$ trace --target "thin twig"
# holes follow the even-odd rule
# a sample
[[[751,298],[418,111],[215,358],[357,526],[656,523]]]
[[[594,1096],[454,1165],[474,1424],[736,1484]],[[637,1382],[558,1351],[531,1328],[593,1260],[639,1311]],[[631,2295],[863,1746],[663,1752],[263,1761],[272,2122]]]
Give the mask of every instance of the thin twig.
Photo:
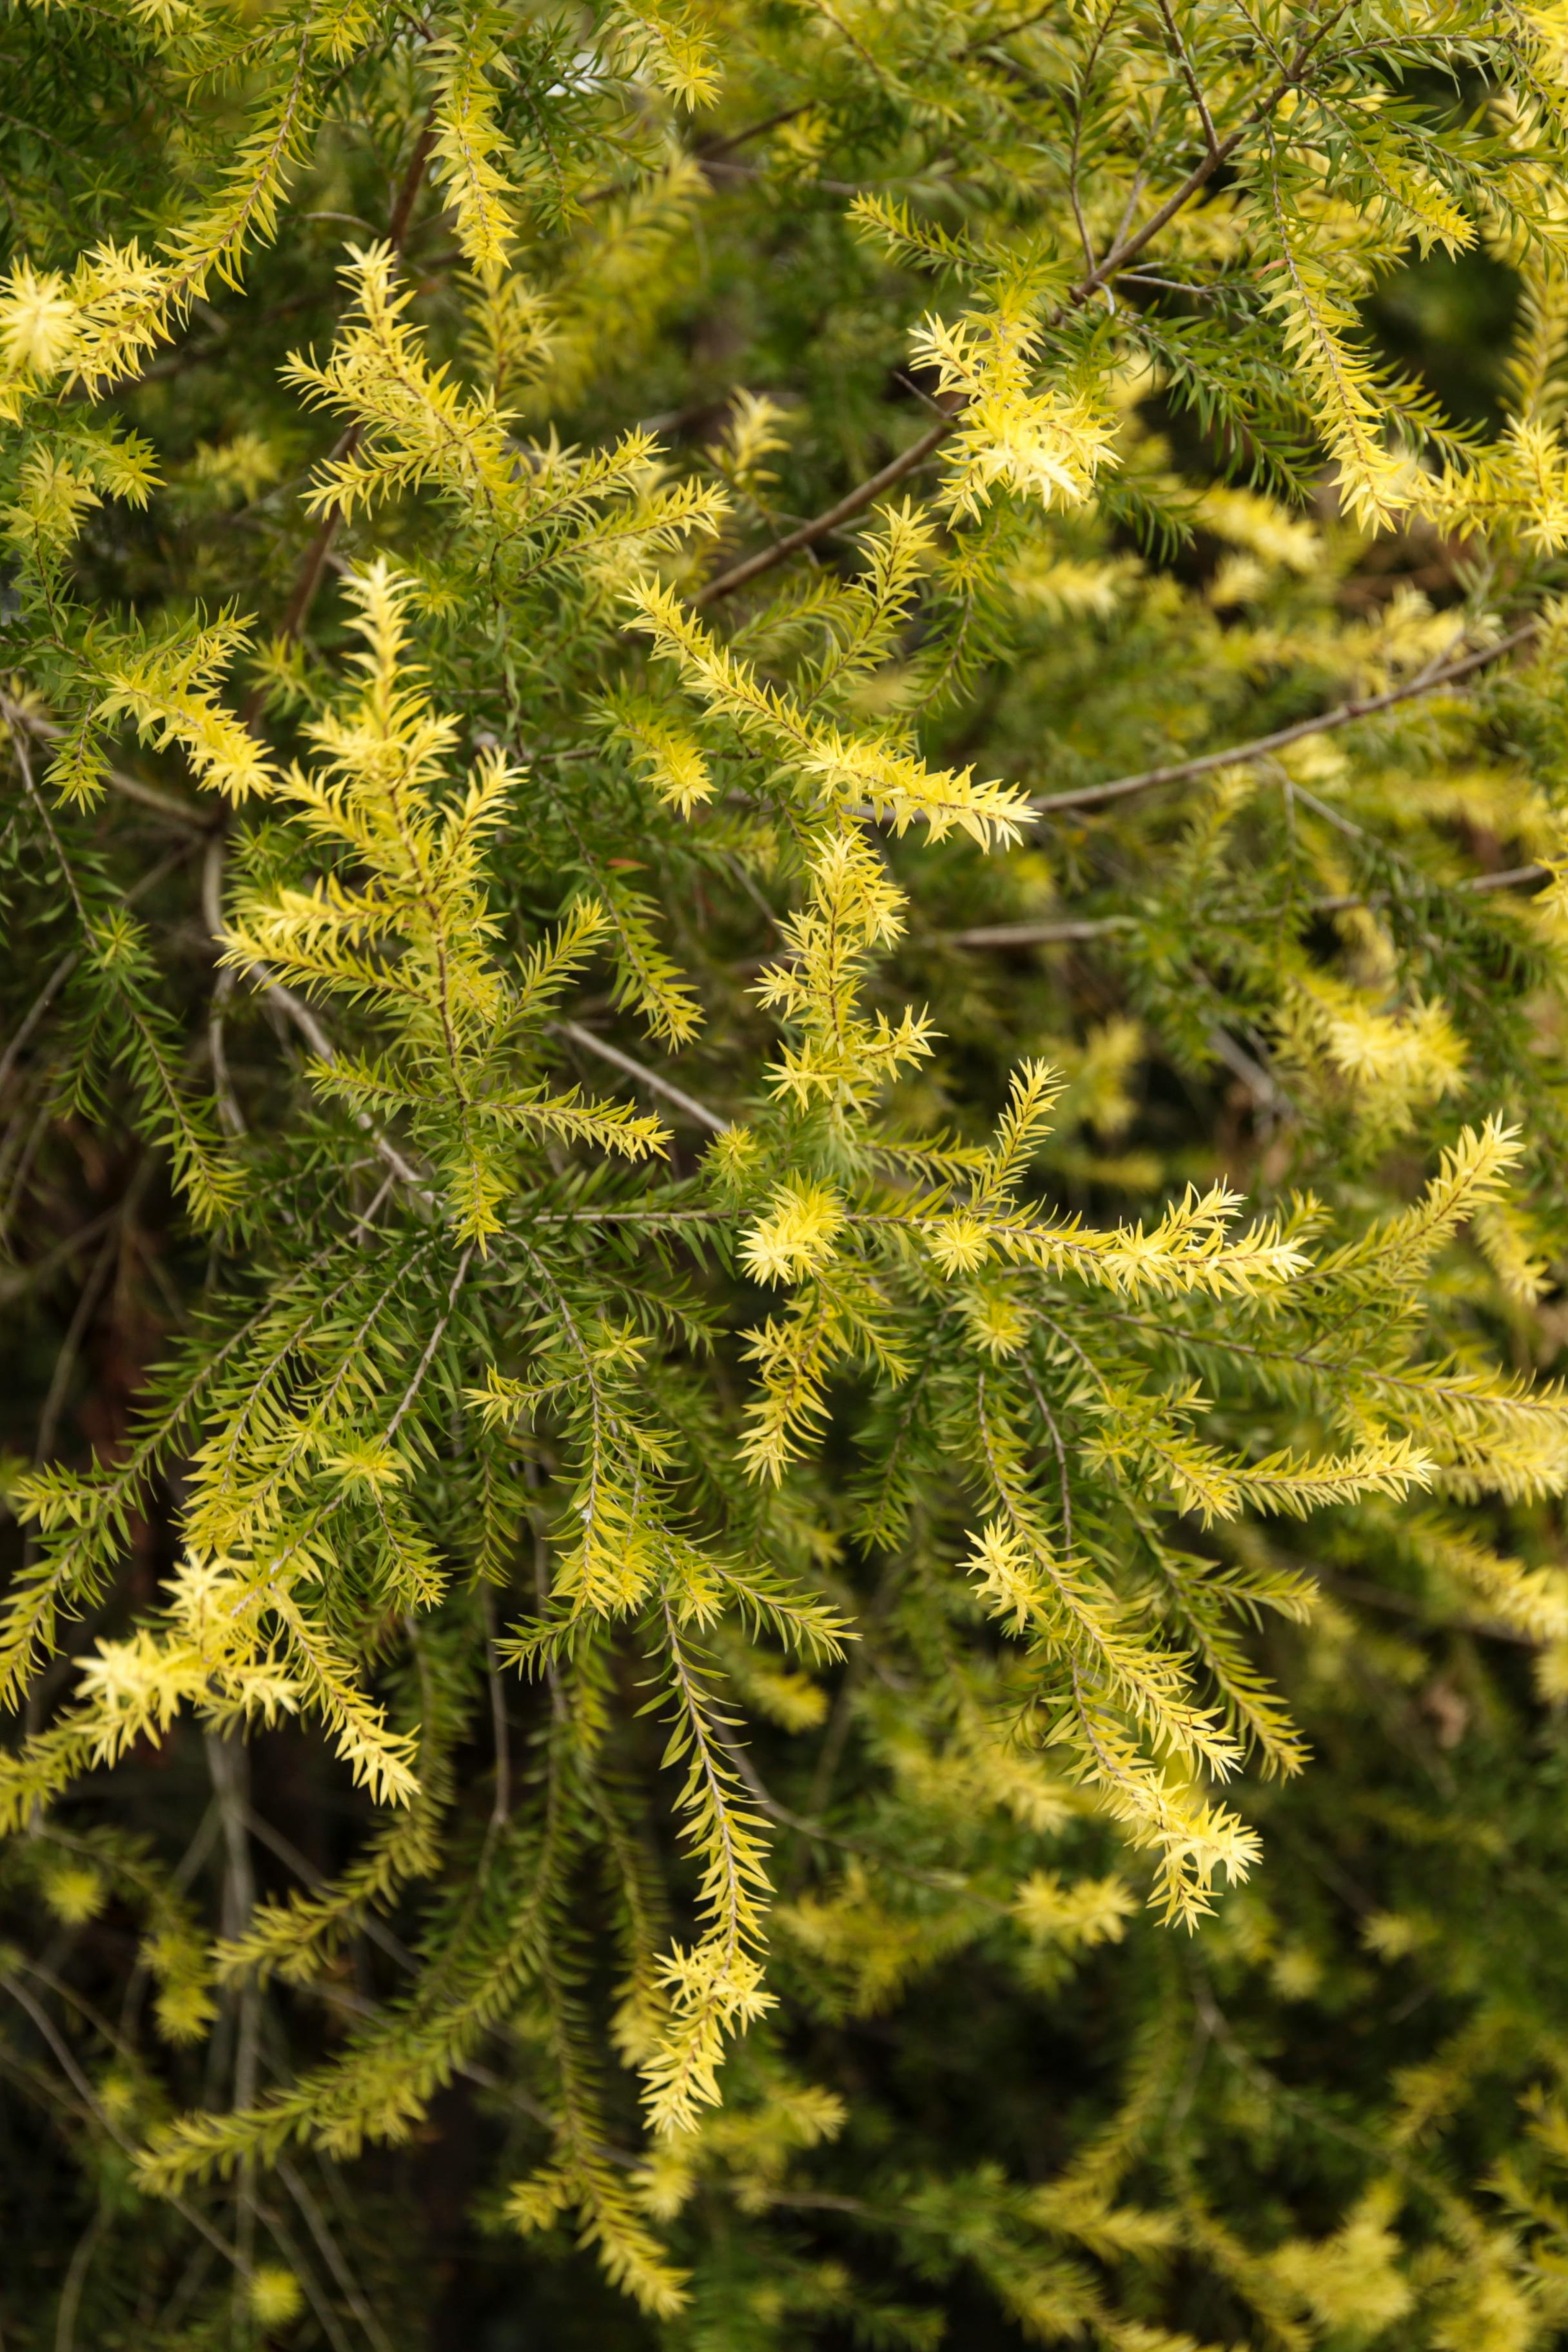
[[[1164,202],[1070,290],[1046,325],[1056,326],[1073,310],[1080,307],[1142,253],[1166,225],[1200,192],[1251,131],[1264,121],[1301,79],[1313,52],[1350,3],[1346,0],[1301,43],[1292,62],[1231,134],[1216,143]],[[959,425],[963,411],[962,403],[949,416],[829,507],[779,541],[738,563],[700,588],[689,601],[700,607],[728,595],[833,531],[921,465]]]
[[[331,1883],[285,1835],[247,1805],[244,1818],[250,1833],[269,1850],[319,1895],[328,1892]],[[404,1970],[414,1973],[419,1964],[411,1950],[372,1912],[366,1911],[358,1916],[357,1930],[377,1944]]]
[[[351,2352],[351,2347],[334,2317],[330,2305],[321,2292],[310,2264],[306,2263],[281,2217],[268,2206],[259,2206],[258,2211],[289,2268],[300,2287],[332,2352]]]
[[[79,950],[73,950],[61,959],[47,979],[41,991],[0,1058],[0,1087],[4,1086],[32,1034],[42,1020],[53,998],[75,969],[79,960]]]
[[[59,1351],[40,1416],[37,1440],[37,1457],[41,1465],[52,1454],[76,1358],[113,1267],[124,1221],[133,1206],[132,1191],[139,1192],[145,1180],[144,1170],[152,1164],[147,1160],[110,1220],[103,1244],[83,1286]]]
[[[497,1649],[494,1597],[489,1583],[481,1587],[480,1601],[485,1633],[487,1669],[495,1762],[495,1789],[491,1814],[491,1829],[503,1828],[510,1814],[511,1787],[510,1732],[505,1693]]]
[[[243,1741],[208,1730],[205,1738],[206,1759],[225,1844],[226,1863],[222,1892],[221,1934],[230,1942],[239,1942],[247,1931],[255,1907],[256,1885],[247,1830],[248,1756]],[[260,2019],[258,1988],[247,1979],[235,1993],[235,2045],[231,2107],[238,2113],[255,2105],[258,2082]],[[254,2156],[248,2153],[241,2160],[237,2185],[236,2233],[242,2266],[235,2283],[231,2326],[236,2352],[241,2352],[250,2326],[246,2282],[253,2264],[258,2202]]]
[[[274,2169],[295,2203],[345,2302],[376,2352],[391,2352],[390,2343],[361,2290],[315,2200],[291,2163],[280,2158]]]
[[[0,1307],[6,1306],[33,1289],[40,1287],[121,1217],[121,1204],[117,1203],[86,1223],[42,1256],[0,1279]]]
[[[478,1248],[477,1242],[470,1242],[462,1254],[451,1282],[447,1301],[400,1402],[384,1434],[384,1444],[390,1444],[418,1395],[440,1341],[449,1325],[469,1265]]]
[[[47,2014],[9,1971],[0,1969],[0,1990],[10,1995],[26,2012],[53,2054],[84,2107],[123,2155],[133,2161],[139,2151],[107,2112]],[[171,2195],[164,2200],[226,2261],[238,2269],[244,2268],[238,2250],[181,2195]]]
[[[1397,2170],[1420,2186],[1444,2210],[1458,2202],[1439,2178],[1389,2140],[1361,2130],[1320,2109],[1287,2085],[1247,2050],[1215,2001],[1206,1978],[1195,1958],[1187,1955],[1193,2004],[1218,2051],[1264,2100],[1301,2119],[1308,2126],[1372,2156],[1379,2166]]]
[[[1479,894],[1526,887],[1550,879],[1553,869],[1538,862],[1524,866],[1462,878],[1446,887],[1454,891]],[[1308,901],[1310,912],[1325,914],[1390,905],[1394,894],[1385,890],[1361,896],[1344,893]]]
[[[944,944],[975,949],[1075,943],[1140,928],[1137,917],[1118,915],[1100,918],[978,926],[940,935]],[[1535,863],[1429,886],[1435,893],[1482,894],[1527,887],[1552,878],[1552,867]],[[1363,894],[1344,893],[1323,896],[1302,901],[1300,912],[1318,916],[1390,906],[1397,894],[1384,890]],[[1290,911],[1286,907],[1264,910],[1259,920],[1278,921]]]
[[[1203,124],[1208,152],[1212,157],[1217,153],[1218,141],[1215,126],[1188,51],[1176,23],[1168,0],[1158,0],[1160,14],[1166,26],[1171,45]]]
[[[808,110],[807,104],[802,103],[788,107],[710,143],[703,142],[693,151],[693,160],[703,166],[758,137],[794,120]]]
[[[1207,1043],[1219,1060],[1238,1078],[1262,1108],[1279,1116],[1294,1108],[1290,1096],[1280,1087],[1264,1064],[1250,1054],[1217,1023],[1207,1030]]]
[[[1334,731],[1463,678],[1495,662],[1536,635],[1541,624],[1533,617],[1504,637],[1374,697],[1354,698],[1322,713],[1224,750],[1056,794],[1035,797],[1029,804],[1036,814],[1047,815],[1098,806],[1162,785],[1187,781],[1228,766],[1243,765],[1313,735]]]
[[[615,1066],[685,1112],[690,1118],[716,1133],[728,1132],[731,1123],[667,1079],[575,1022],[563,1019],[551,1024],[555,1032]]]
[[[1075,1542],[1070,1483],[1066,1451],[1058,1425],[1040,1387],[1033,1369],[1026,1363],[1025,1377],[1038,1412],[1050,1437],[1058,1472],[1064,1549],[1069,1554],[1073,1551]]]
[[[226,1052],[224,1006],[236,983],[237,976],[232,965],[220,965],[208,1011],[208,1049],[219,1116],[226,1131],[237,1139],[247,1133],[247,1125],[233,1087]],[[221,950],[224,932],[221,898],[225,836],[217,832],[208,844],[203,862],[202,899],[204,918],[214,946]]]
[[[258,991],[284,1013],[321,1061],[330,1066],[337,1061],[337,1051],[310,1006],[297,993],[279,980],[264,963],[248,960],[233,967],[254,982]],[[364,1111],[353,1115],[386,1167],[426,1204],[435,1204],[437,1196],[426,1179],[404,1156]]]
[[[1130,915],[1052,921],[1022,921],[977,926],[941,935],[944,944],[977,949],[1069,943],[1097,938],[1113,930],[1137,929],[1137,919]]]
[[[112,767],[102,772],[102,778],[116,793],[145,807],[185,831],[201,837],[222,821],[221,813],[205,812],[151,783]],[[45,743],[61,740],[68,731],[57,723],[22,708],[5,697],[0,697],[0,714],[10,728],[21,728]]]
[[[101,2199],[74,2252],[62,2288],[56,2321],[55,2352],[74,2352],[76,2318],[85,2281],[104,2227],[104,2209]]]
[[[958,420],[957,412],[931,426],[909,447],[826,509],[705,584],[689,600],[699,608],[731,593],[795,553],[828,535],[917,468],[942,445],[953,430]]]
[[[552,2120],[547,2109],[476,2060],[458,2060],[454,2071],[516,2107],[533,2121],[549,2126]],[[247,1813],[250,1829],[318,1895],[328,1891],[330,1882],[288,1839],[256,1814]],[[298,1989],[362,2019],[376,2016],[380,2005],[323,1979],[303,1980]],[[416,1973],[421,1964],[416,1957],[374,1913],[366,1912],[358,1920],[359,1930],[379,1945],[406,1973]],[[605,2147],[615,2161],[631,2165],[642,2159]]]
[[[895,1876],[971,1902],[1000,1917],[1013,1917],[1011,1906],[980,1892],[959,1872],[931,1872],[906,1863],[871,1844],[827,1829],[822,1822],[799,1815],[772,1797],[743,1748],[718,1721],[713,1729],[718,1742],[759,1808],[776,1822],[815,1843],[826,1844],[871,1861]]]
[[[80,950],[71,950],[54,969],[0,1058],[0,1087],[9,1077],[19,1056],[52,1002],[80,961]],[[158,885],[193,853],[194,839],[146,872],[124,892],[122,904],[129,905]]]

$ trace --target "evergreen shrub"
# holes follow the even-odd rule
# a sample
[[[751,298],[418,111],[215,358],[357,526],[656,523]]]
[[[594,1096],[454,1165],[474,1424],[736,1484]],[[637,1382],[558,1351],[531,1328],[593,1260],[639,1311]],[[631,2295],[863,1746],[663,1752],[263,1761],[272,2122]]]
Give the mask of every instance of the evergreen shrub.
[[[1568,9],[1561,0],[16,0],[0,20],[1,1285],[7,1358],[0,1608],[0,2332],[16,2347],[866,2347],[1527,2351],[1568,2340],[1568,1395],[1555,1380],[1568,1244]]]

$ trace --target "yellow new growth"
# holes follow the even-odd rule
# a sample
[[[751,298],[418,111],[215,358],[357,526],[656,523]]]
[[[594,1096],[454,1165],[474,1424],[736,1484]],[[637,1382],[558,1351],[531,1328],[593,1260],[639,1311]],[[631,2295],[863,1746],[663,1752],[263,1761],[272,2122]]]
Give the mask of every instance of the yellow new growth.
[[[497,90],[491,73],[510,78],[513,70],[481,11],[459,27],[441,35],[431,46],[431,64],[437,89],[435,166],[449,194],[459,241],[469,265],[485,286],[496,284],[504,272],[515,230],[516,198],[510,184],[493,160],[507,145],[497,118]]]
[[[310,725],[320,767],[290,770],[282,790],[325,853],[369,878],[349,881],[331,870],[310,890],[288,887],[242,894],[226,934],[225,961],[242,970],[267,969],[311,995],[331,994],[370,1008],[390,1043],[377,1056],[342,1053],[313,1066],[316,1084],[370,1120],[402,1115],[441,1168],[456,1234],[479,1242],[500,1228],[517,1136],[582,1142],[636,1160],[663,1148],[662,1125],[628,1105],[551,1090],[519,1068],[519,1055],[540,1044],[519,1030],[557,993],[603,928],[600,917],[578,917],[563,940],[510,980],[493,950],[499,927],[487,904],[484,860],[521,774],[497,750],[481,752],[461,793],[443,797],[438,788],[458,735],[457,720],[434,711],[407,655],[405,618],[412,585],[381,562],[350,583],[364,650],[353,658],[362,682],[359,698]]]
[[[916,362],[936,370],[941,391],[963,401],[944,498],[952,513],[974,518],[999,486],[1038,500],[1047,508],[1075,508],[1089,499],[1100,473],[1114,457],[1119,423],[1113,412],[1088,388],[1032,387],[1041,336],[1027,307],[1015,300],[988,314],[972,314],[951,324],[929,316],[913,340]]]
[[[645,578],[627,593],[658,649],[678,664],[689,687],[742,734],[772,750],[808,784],[818,804],[847,809],[862,800],[901,832],[918,819],[938,841],[957,829],[984,847],[1015,839],[1029,820],[1027,797],[1005,785],[973,783],[972,771],[931,771],[887,732],[852,735],[813,718],[787,692],[760,680],[752,666],[719,642],[686,608],[673,591]]]

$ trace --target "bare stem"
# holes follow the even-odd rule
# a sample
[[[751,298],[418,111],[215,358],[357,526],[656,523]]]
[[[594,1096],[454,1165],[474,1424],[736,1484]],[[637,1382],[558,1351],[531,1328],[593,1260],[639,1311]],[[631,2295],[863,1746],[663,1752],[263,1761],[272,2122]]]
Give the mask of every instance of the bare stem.
[[[715,1133],[728,1132],[731,1123],[666,1078],[605,1040],[574,1022],[563,1019],[552,1024],[556,1033],[609,1062]]]
[[[1057,794],[1036,797],[1030,804],[1036,814],[1049,815],[1104,805],[1162,785],[1191,780],[1229,766],[1246,764],[1310,736],[1331,732],[1456,682],[1499,661],[1536,636],[1541,624],[1533,617],[1501,638],[1422,673],[1378,696],[1353,698],[1329,710],[1226,749]]]

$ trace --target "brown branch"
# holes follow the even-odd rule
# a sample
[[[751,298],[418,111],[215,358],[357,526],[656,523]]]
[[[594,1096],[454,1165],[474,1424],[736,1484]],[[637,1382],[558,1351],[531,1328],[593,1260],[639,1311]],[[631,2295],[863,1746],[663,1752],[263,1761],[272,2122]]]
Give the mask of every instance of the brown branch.
[[[1110,916],[1102,918],[978,926],[941,935],[943,944],[976,949],[1020,946],[1070,944],[1139,927],[1135,916]],[[1467,877],[1451,884],[1433,884],[1434,890],[1477,894],[1523,887],[1549,879],[1553,869],[1541,864],[1533,864]],[[1388,906],[1392,894],[1386,890],[1363,895],[1341,893],[1303,901],[1301,911],[1320,916]],[[1289,910],[1284,908],[1269,910],[1265,919],[1279,920]]]
[[[292,644],[300,638],[328,564],[341,524],[341,509],[335,506],[327,512],[307,549],[279,632],[282,643]],[[362,425],[356,421],[340,436],[328,462],[336,462],[353,456],[362,436]],[[248,725],[258,714],[266,688],[258,685],[244,713]]]
[[[1286,95],[1300,84],[1313,52],[1350,3],[1344,0],[1309,39],[1303,39],[1289,67],[1241,122],[1222,141],[1213,142],[1204,159],[1147,220],[1072,288],[1046,324],[1048,331],[1082,305],[1131,261],[1205,186],[1252,131],[1273,112]],[[769,547],[760,550],[704,585],[689,601],[699,607],[725,597],[829,533],[918,468],[955,429],[963,415],[962,406],[835,503]]]
[[[1536,635],[1541,623],[1533,617],[1501,639],[1417,676],[1379,696],[1352,698],[1330,710],[1223,750],[1065,793],[1036,797],[1029,803],[1034,814],[1046,815],[1099,806],[1157,786],[1191,780],[1223,768],[1262,758],[1309,736],[1334,731],[1465,677],[1493,663]]]
[[[912,445],[823,512],[704,585],[689,601],[698,608],[727,595],[830,532],[875,500],[881,493],[912,472],[950,436],[959,419],[957,412],[931,426]]]
[[[405,244],[413,210],[437,140],[437,109],[434,101],[426,112],[388,219],[387,238],[395,253],[401,254]]]
[[[1053,921],[1021,921],[976,926],[941,935],[943,943],[973,949],[1070,943],[1097,938],[1113,930],[1137,928],[1137,918],[1130,916],[1114,916]]]
[[[808,105],[804,102],[783,109],[736,131],[710,142],[701,142],[692,152],[692,157],[700,166],[724,156],[771,130],[780,127],[809,110]]]
[[[1182,37],[1168,0],[1158,0],[1160,13],[1166,28],[1170,43],[1202,121],[1208,151],[1211,155],[1216,152],[1218,142],[1215,125],[1185,44]]]
[[[1164,203],[1102,262],[1093,280],[1083,281],[1070,292],[1062,310],[1080,304],[1142,250],[1206,184],[1215,172],[1234,153],[1248,132],[1268,118],[1290,91],[1299,86],[1314,52],[1349,6],[1351,0],[1342,0],[1310,37],[1303,39],[1289,67],[1236,129],[1212,151]]]

